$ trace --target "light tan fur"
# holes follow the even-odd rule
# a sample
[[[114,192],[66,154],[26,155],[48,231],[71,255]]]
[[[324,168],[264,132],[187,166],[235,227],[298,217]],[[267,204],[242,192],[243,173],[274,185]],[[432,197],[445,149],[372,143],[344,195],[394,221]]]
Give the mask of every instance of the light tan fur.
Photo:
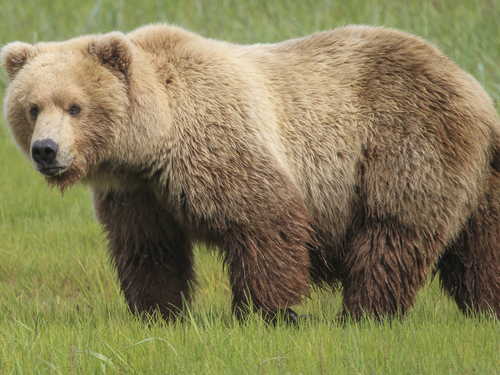
[[[2,63],[12,81],[5,102],[5,113],[13,138],[28,158],[36,140],[51,139],[59,143],[58,166],[65,168],[60,175],[46,178],[63,189],[82,180],[92,187],[97,215],[110,235],[110,250],[117,264],[124,289],[129,288],[129,257],[121,263],[118,246],[124,246],[127,237],[118,228],[115,201],[132,202],[134,193],[149,208],[157,205],[179,229],[189,241],[181,246],[188,248],[191,240],[219,245],[233,276],[234,306],[240,308],[244,300],[241,288],[247,285],[258,306],[266,313],[299,302],[308,289],[310,266],[314,281],[333,284],[339,279],[345,286],[345,308],[358,318],[361,308],[381,314],[407,309],[427,274],[461,232],[486,195],[499,144],[500,122],[489,98],[476,81],[428,43],[416,37],[391,29],[351,26],[277,44],[243,46],[207,39],[173,26],[149,25],[126,35],[119,33],[86,36],[59,43],[40,43],[34,46],[16,42],[2,49]],[[387,267],[387,273],[373,274],[374,283],[364,280],[373,270],[363,271],[363,262],[374,268]],[[154,298],[141,300],[126,297],[138,309],[148,310]],[[83,110],[78,116],[68,115],[68,108],[77,103]],[[399,283],[404,276],[412,281],[404,287],[384,284]],[[374,300],[367,302],[355,293],[372,293]],[[155,240],[136,238],[149,250]],[[194,278],[187,270],[174,284]],[[389,255],[392,237],[400,255]],[[33,105],[41,111],[36,119],[29,115]],[[248,255],[249,269],[236,263]],[[377,236],[372,245],[363,236]],[[498,295],[491,300],[498,311]],[[189,256],[178,264],[190,264]],[[407,291],[406,297],[394,289]],[[260,281],[248,273],[259,274]]]

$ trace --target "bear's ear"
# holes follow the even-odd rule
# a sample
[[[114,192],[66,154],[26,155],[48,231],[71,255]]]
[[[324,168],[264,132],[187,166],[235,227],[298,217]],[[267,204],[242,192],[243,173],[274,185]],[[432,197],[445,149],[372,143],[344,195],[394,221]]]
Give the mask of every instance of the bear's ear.
[[[11,80],[16,76],[19,71],[25,64],[28,59],[33,46],[29,44],[21,42],[14,42],[6,45],[2,48],[1,53],[1,59],[2,65],[6,71],[8,75]]]
[[[127,36],[118,32],[113,32],[98,37],[93,41],[89,47],[89,53],[93,55],[100,63],[120,72],[127,76],[128,72],[133,56],[133,45]]]

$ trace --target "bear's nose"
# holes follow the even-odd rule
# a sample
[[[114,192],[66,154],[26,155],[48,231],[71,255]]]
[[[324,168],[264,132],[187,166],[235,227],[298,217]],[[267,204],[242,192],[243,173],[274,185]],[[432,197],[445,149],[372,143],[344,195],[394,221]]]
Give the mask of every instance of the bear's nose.
[[[55,160],[57,155],[58,147],[57,143],[51,139],[46,139],[40,140],[35,141],[32,147],[32,156],[36,163],[41,164],[46,164],[50,163]]]

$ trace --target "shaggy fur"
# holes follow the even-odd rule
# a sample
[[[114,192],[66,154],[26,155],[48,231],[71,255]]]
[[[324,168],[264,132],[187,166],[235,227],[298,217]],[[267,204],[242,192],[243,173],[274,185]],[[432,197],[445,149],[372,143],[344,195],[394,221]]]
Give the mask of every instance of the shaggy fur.
[[[33,164],[48,180],[62,190],[81,181],[91,186],[96,214],[108,235],[110,253],[131,310],[138,313],[158,311],[167,319],[179,314],[195,283],[192,244],[199,241],[219,248],[230,274],[234,311],[239,317],[249,304],[269,319],[306,297],[310,284],[343,285],[344,315],[359,319],[365,311],[378,317],[407,312],[432,267],[440,269],[441,283],[465,313],[470,310],[500,314],[500,256],[497,241],[500,221],[499,150],[500,122],[490,100],[478,83],[434,48],[418,38],[394,30],[356,26],[346,27],[272,45],[239,46],[203,38],[173,26],[148,26],[126,35],[119,33],[86,36],[60,43],[11,43],[2,50],[2,62],[11,80],[5,103],[5,116],[19,148],[30,158],[34,141],[52,139],[58,146],[57,158],[49,165]],[[82,110],[77,114],[68,110],[76,104]]]

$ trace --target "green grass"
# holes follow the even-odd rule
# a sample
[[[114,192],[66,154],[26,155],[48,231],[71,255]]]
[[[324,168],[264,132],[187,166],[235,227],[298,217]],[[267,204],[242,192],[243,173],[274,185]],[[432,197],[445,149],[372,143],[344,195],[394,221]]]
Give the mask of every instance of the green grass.
[[[315,294],[296,310],[301,314],[312,314],[316,318],[295,328],[281,325],[270,329],[254,315],[244,324],[236,323],[230,313],[230,294],[226,275],[217,259],[202,251],[197,252],[199,283],[196,299],[182,323],[166,324],[154,319],[149,322],[136,320],[128,312],[106,253],[106,244],[92,212],[89,194],[84,187],[75,188],[61,197],[57,191],[48,189],[42,179],[16,149],[2,120],[0,126],[0,374],[23,373],[88,374],[92,373],[131,374],[236,373],[287,374],[397,374],[500,373],[500,323],[494,320],[465,318],[440,290],[436,279],[421,290],[414,309],[403,319],[379,323],[370,320],[342,325],[335,320],[341,302],[338,295],[324,292]],[[150,22],[169,22],[188,28],[205,36],[240,43],[273,42],[351,23],[374,24],[398,28],[420,35],[437,45],[457,63],[477,77],[499,107],[500,97],[500,5],[499,1],[439,0],[429,1],[413,0],[388,2],[380,0],[310,1],[279,0],[127,1],[106,0],[91,2],[60,0],[0,1],[0,45],[15,40],[30,42],[65,39],[89,32],[128,31]],[[0,78],[1,97],[8,82],[3,72]]]

